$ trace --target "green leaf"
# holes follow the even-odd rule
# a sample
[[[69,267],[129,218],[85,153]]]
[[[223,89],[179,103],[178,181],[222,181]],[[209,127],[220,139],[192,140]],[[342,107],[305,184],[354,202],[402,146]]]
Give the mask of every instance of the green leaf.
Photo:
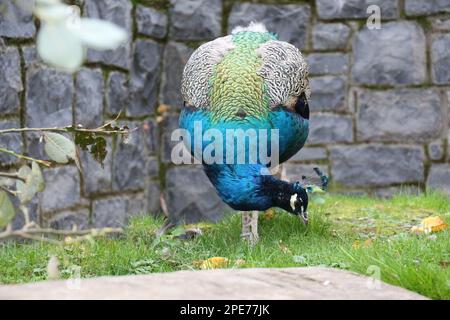
[[[88,150],[95,160],[100,163],[103,168],[103,163],[108,151],[107,150],[107,143],[106,139],[102,136],[94,133],[82,132],[77,132],[75,135],[75,144],[79,146],[82,150],[86,151]]]
[[[18,180],[16,182],[16,189],[18,192],[18,198],[22,204],[28,204],[33,198],[37,192],[42,192],[45,187],[45,182],[39,165],[33,161],[31,170],[26,164],[20,168],[18,173],[19,177],[25,180],[25,182]]]
[[[41,192],[44,191],[45,187],[45,183],[43,175],[39,165],[35,162],[32,162],[32,170],[33,184],[37,186],[36,187],[37,192]]]
[[[0,191],[0,227],[5,227],[12,220],[15,215],[15,211],[11,201],[5,191]]]
[[[51,132],[47,132],[44,134],[45,144],[45,150],[48,156],[54,161],[58,163],[64,164],[68,163],[70,159],[76,159],[76,153],[75,144],[71,140],[60,134],[55,133]]]
[[[97,137],[95,138],[95,142],[91,147],[90,152],[94,159],[98,162],[103,166],[103,162],[106,157],[107,153],[107,148],[106,150],[107,144],[105,138],[101,137]]]

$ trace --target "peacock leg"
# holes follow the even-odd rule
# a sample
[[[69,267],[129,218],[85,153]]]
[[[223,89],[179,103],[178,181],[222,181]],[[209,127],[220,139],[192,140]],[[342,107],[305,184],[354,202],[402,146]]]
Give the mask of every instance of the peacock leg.
[[[241,237],[246,240],[249,241],[250,244],[254,245],[258,240],[258,216],[259,212],[257,211],[254,211],[250,212],[242,212],[242,228]]]

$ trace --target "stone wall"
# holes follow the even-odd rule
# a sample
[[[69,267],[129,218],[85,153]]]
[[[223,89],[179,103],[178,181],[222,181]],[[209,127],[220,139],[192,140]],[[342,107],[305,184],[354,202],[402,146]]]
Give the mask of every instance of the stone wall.
[[[73,165],[45,170],[47,189],[32,205],[32,217],[45,224],[68,229],[74,224],[81,226],[122,226],[131,215],[146,212],[158,213],[160,209],[160,194],[164,195],[171,215],[192,220],[205,218],[218,219],[225,208],[199,167],[190,166],[175,167],[170,161],[170,133],[177,125],[177,114],[182,103],[179,90],[183,66],[194,49],[204,42],[222,35],[236,26],[254,20],[263,22],[282,39],[295,44],[307,57],[310,67],[312,93],[311,108],[311,131],[308,145],[285,166],[287,177],[295,181],[303,174],[309,175],[315,164],[329,173],[336,188],[385,196],[397,191],[402,186],[415,190],[438,188],[450,193],[450,135],[449,131],[450,69],[450,0],[344,0],[264,1],[244,2],[225,0],[101,0],[73,1],[81,6],[83,15],[110,20],[126,28],[131,41],[114,52],[88,52],[88,62],[82,70],[73,76],[58,72],[40,63],[34,45],[38,24],[29,14],[13,4],[14,0],[3,0],[0,23],[0,128],[23,126],[61,126],[80,123],[87,127],[95,126],[125,110],[122,121],[140,128],[127,144],[111,139],[109,152],[103,169],[86,154],[82,155],[83,177]],[[16,151],[27,151],[30,155],[44,157],[38,136],[30,134],[0,136],[0,144]],[[381,30],[368,30],[366,26],[367,8],[372,3],[381,7]],[[0,154],[1,165],[5,168],[17,166],[16,159]]]

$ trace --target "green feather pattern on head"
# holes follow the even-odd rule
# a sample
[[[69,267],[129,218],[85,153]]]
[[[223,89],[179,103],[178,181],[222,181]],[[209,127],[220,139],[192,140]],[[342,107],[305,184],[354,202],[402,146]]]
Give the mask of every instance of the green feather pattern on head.
[[[260,68],[263,62],[261,58],[256,51],[261,44],[277,38],[273,34],[247,31],[235,33],[232,38],[235,45],[235,49],[226,54],[222,60],[216,65],[212,76],[210,80],[210,109],[213,121],[232,119],[236,119],[236,114],[244,112],[247,116],[253,116],[258,118],[266,116],[269,110],[269,97],[267,93],[267,86],[264,82],[264,80],[257,72]]]

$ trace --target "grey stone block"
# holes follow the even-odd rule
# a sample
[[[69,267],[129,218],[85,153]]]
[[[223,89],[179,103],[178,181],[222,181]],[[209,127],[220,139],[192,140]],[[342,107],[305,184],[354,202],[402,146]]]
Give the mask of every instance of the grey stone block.
[[[160,190],[160,186],[158,182],[151,182],[146,186],[147,206],[146,210],[149,214],[156,215],[160,212],[160,197],[161,193]]]
[[[339,110],[346,109],[345,98],[347,90],[347,82],[346,77],[342,76],[324,76],[320,77],[314,77],[310,78],[311,97],[309,104],[311,111],[335,111]]]
[[[157,105],[159,81],[160,81],[160,69],[163,47],[154,41],[150,40],[137,40],[134,45],[133,62],[130,81],[130,99],[131,101],[127,109],[127,114],[130,116],[141,116],[153,114]]]
[[[171,18],[169,35],[174,40],[206,40],[215,38],[221,35],[222,11],[222,0],[170,0],[172,6],[170,12]]]
[[[171,149],[179,142],[171,141],[171,134],[175,129],[179,128],[178,121],[179,116],[176,114],[169,114],[164,117],[160,127],[162,132],[161,137],[161,161],[164,163],[171,163]]]
[[[22,55],[24,60],[25,68],[27,69],[33,64],[42,62],[42,61],[38,55],[37,50],[35,45],[30,45],[28,46],[23,46],[22,49]]]
[[[424,177],[424,163],[425,157],[422,147],[395,145],[369,144],[371,145],[341,146],[335,146],[330,148],[331,170],[332,178],[336,183],[348,186],[378,186],[394,184],[414,183],[423,181]]]
[[[72,106],[74,89],[72,76],[70,74],[59,72],[49,68],[41,66],[31,66],[28,70],[26,75],[27,81],[26,104],[26,114],[27,118],[26,122],[28,127],[43,127],[66,126],[72,124]]]
[[[147,200],[146,196],[142,193],[137,193],[139,194],[135,194],[128,196],[127,201],[127,211],[128,215],[144,215],[148,213],[147,210]]]
[[[449,51],[450,43],[450,34],[443,34],[439,35],[435,35],[432,40],[431,51],[432,78],[434,83],[439,84],[450,84],[450,49]]]
[[[21,209],[20,208],[20,202],[17,197],[9,197],[12,202],[16,212],[16,215],[11,222],[13,231],[14,230],[21,229],[25,224],[25,218]],[[36,195],[27,206],[29,218],[31,219],[29,220],[36,223],[40,223],[40,218],[38,202],[38,198]]]
[[[233,7],[230,13],[228,24],[230,33],[235,26],[246,26],[252,21],[264,23],[269,31],[278,34],[280,40],[289,42],[300,49],[305,49],[307,46],[307,41],[311,23],[311,9],[309,5],[270,5],[246,3],[236,3]]]
[[[433,164],[430,170],[427,181],[427,189],[437,189],[449,195],[450,195],[450,164]]]
[[[327,158],[327,151],[325,148],[319,147],[304,147],[291,158],[290,157],[289,161],[302,161],[321,160],[326,160]]]
[[[128,83],[127,76],[122,73],[113,71],[109,74],[107,82],[106,96],[106,100],[107,108],[109,114],[117,114],[122,111],[125,112],[128,105],[129,98]]]
[[[421,193],[421,189],[417,186],[411,186],[407,185],[409,186],[396,186],[392,187],[376,188],[373,193],[377,197],[384,199],[392,198],[393,196],[401,194],[403,195],[408,194],[406,195],[416,196],[420,194]]]
[[[19,94],[23,89],[21,78],[20,61],[19,51],[14,47],[7,47],[0,45],[0,114],[18,113],[20,103],[19,98]]]
[[[450,161],[450,129],[447,136],[447,161]]]
[[[44,177],[46,184],[45,190],[40,195],[40,202],[42,212],[48,212],[72,207],[80,202],[80,179],[78,169],[72,166],[64,166],[51,169],[44,169]]]
[[[115,50],[99,51],[89,49],[88,51],[87,58],[89,62],[100,62],[109,65],[120,67],[128,70],[130,66],[130,46],[131,40],[132,20],[131,15],[132,3],[128,0],[104,0],[100,1],[94,0],[85,0],[85,15],[92,18],[98,18],[112,22],[124,28],[127,32],[129,37],[127,42]]]
[[[22,138],[20,133],[9,133],[0,135],[0,146],[9,150],[13,151],[17,153],[23,153],[23,143]],[[5,129],[16,128],[20,128],[20,124],[18,120],[9,119],[11,120],[0,120],[0,130]],[[15,157],[2,152],[0,152],[0,165],[5,165],[15,163],[19,161],[19,159]]]
[[[76,77],[76,94],[75,117],[76,124],[80,124],[88,128],[93,128],[102,125],[103,121],[103,104],[104,92],[103,75],[101,69],[91,69],[83,68],[78,73]]]
[[[378,5],[381,9],[381,19],[392,19],[398,17],[398,0],[342,0],[338,1],[334,0],[316,0],[316,7],[318,15],[321,19],[329,19],[356,18],[366,18],[371,14],[367,13],[367,8],[371,5]]]
[[[309,136],[307,142],[310,144],[322,144],[338,142],[353,142],[353,122],[352,117],[348,116],[329,114],[312,114],[310,120],[310,131]]]
[[[312,32],[313,42],[313,49],[318,50],[337,50],[346,49],[351,32],[351,28],[342,23],[320,23],[315,25]]]
[[[167,32],[168,20],[167,15],[152,8],[145,7],[139,4],[136,8],[136,20],[137,30],[139,34],[150,36],[161,39],[165,37]]]
[[[162,75],[161,94],[160,100],[162,103],[170,105],[180,109],[183,102],[180,91],[181,89],[181,80],[184,67],[194,50],[181,43],[170,42],[165,46],[164,59],[164,65]]]
[[[431,21],[433,29],[433,30],[438,31],[450,31],[450,19],[442,18],[435,18]]]
[[[354,64],[352,68],[352,75],[355,81],[362,84],[375,85],[393,85],[391,86],[419,84],[424,82],[426,78],[426,59],[425,48],[426,46],[425,35],[420,25],[414,22],[403,21],[397,22],[385,23],[380,30],[369,30],[365,28],[358,32],[353,42],[354,58]]]
[[[135,128],[138,124],[138,129],[132,132],[127,142],[118,141],[118,143],[114,152],[113,169],[113,190],[137,190],[144,189],[146,185],[146,180],[150,177],[157,176],[159,167],[156,158],[148,156],[148,152],[145,147],[146,132],[142,128],[142,124],[128,123],[129,128]]]
[[[150,119],[149,120],[145,120],[142,125],[142,128],[144,132],[145,142],[146,147],[149,154],[156,154],[159,150],[159,133],[157,121]]]
[[[2,0],[2,3],[0,5],[0,36],[15,38],[31,38],[35,35],[36,29],[34,23],[33,17],[31,11],[21,7],[15,0]],[[22,5],[27,3],[25,1],[20,1]]]
[[[448,117],[447,116],[448,120],[448,124],[450,127],[450,91],[447,91],[447,105],[448,109],[447,113]]]
[[[125,196],[118,196],[102,199],[94,200],[92,204],[92,220],[94,227],[98,228],[105,227],[125,227],[127,224],[131,216],[139,214],[145,214],[146,204],[146,197],[141,193]]]
[[[307,56],[307,60],[309,68],[309,73],[312,75],[319,75],[340,74],[344,74],[348,72],[349,68],[349,58],[347,54],[337,53],[314,53]]]
[[[48,225],[52,228],[60,230],[72,230],[76,227],[76,230],[84,230],[89,228],[89,209],[79,209],[72,211],[65,211],[57,214],[48,220]]]
[[[127,224],[129,216],[127,210],[127,198],[120,196],[116,197],[96,200],[92,202],[92,220],[94,227],[98,228],[107,227],[123,227]]]
[[[89,196],[93,194],[102,193],[106,193],[110,191],[112,187],[112,146],[111,139],[107,139],[107,150],[108,152],[103,163],[103,166],[93,158],[89,151],[81,151],[81,161],[83,172],[84,189],[83,190],[85,196]]]
[[[369,141],[429,141],[438,137],[442,130],[444,125],[443,112],[440,100],[439,92],[433,89],[399,89],[397,90],[380,91],[366,90],[360,91],[358,95],[357,132],[357,136],[358,140]]]
[[[444,141],[439,139],[438,140],[432,141],[428,146],[428,154],[430,159],[435,161],[440,160],[444,157],[445,152],[444,145]]]
[[[222,217],[224,212],[227,207],[217,194],[214,188],[204,173],[201,167],[195,167],[181,166],[170,169],[166,172],[166,190],[165,197],[171,219],[177,221],[184,221],[188,223],[204,220],[208,220],[217,221]]]
[[[317,175],[314,170],[315,167],[319,168],[325,175],[329,175],[328,166],[324,165],[316,164],[301,164],[287,163],[283,166],[285,166],[287,180],[292,183],[296,182],[300,182],[304,184],[310,184],[312,183],[318,186],[322,185],[321,184],[320,179]],[[303,175],[306,179],[302,179]]]
[[[435,14],[440,13],[450,13],[450,0],[405,0],[405,11],[406,15],[411,16],[418,16]]]

